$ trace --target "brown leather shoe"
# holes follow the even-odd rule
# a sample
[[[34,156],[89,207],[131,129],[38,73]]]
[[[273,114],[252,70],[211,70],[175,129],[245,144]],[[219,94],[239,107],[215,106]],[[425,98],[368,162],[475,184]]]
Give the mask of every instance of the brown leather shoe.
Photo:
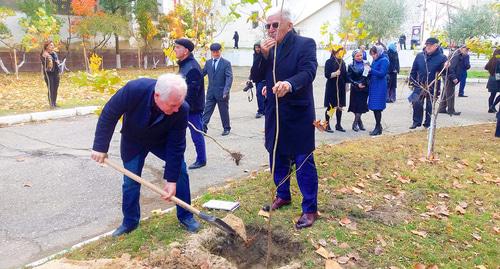
[[[319,216],[317,212],[313,212],[315,213],[303,213],[302,215],[296,223],[295,226],[296,229],[300,229],[305,228],[312,226],[316,219],[318,219]]]
[[[285,200],[281,198],[277,197],[276,197],[273,202],[271,208],[273,210],[275,210],[287,205],[290,205],[291,203],[291,201],[289,200]],[[267,212],[270,211],[270,207],[271,206],[267,205],[262,208],[262,209]]]

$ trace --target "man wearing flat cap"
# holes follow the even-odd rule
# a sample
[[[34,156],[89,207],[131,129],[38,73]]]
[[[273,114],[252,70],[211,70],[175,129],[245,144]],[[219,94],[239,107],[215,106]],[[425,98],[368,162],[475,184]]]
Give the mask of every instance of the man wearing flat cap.
[[[413,106],[413,123],[410,127],[411,130],[423,125],[426,129],[430,126],[430,122],[432,111],[432,100],[434,92],[434,87],[438,87],[439,92],[439,82],[436,78],[438,74],[444,67],[447,57],[441,52],[438,39],[431,37],[426,40],[424,50],[417,54],[412,66],[410,74],[410,83],[413,87],[413,92],[409,99]],[[426,106],[425,111],[425,122],[424,119],[424,101]]]
[[[188,87],[187,91],[186,100],[190,107],[188,121],[199,130],[203,130],[202,119],[202,115],[204,108],[205,99],[204,84],[204,79],[202,74],[202,70],[192,53],[194,49],[194,44],[188,39],[182,38],[174,41],[175,43],[174,51],[178,60],[179,68],[180,66],[179,72],[185,79]],[[207,161],[204,136],[198,132],[190,125],[188,125],[191,135],[191,137],[197,153],[196,161],[187,168],[191,169],[196,169],[205,166]]]
[[[211,59],[207,61],[203,69],[203,76],[208,75],[208,87],[204,112],[203,113],[203,129],[206,133],[208,129],[208,124],[215,108],[217,104],[222,123],[223,130],[222,135],[224,136],[229,134],[231,129],[229,115],[229,96],[233,78],[231,64],[229,61],[221,57],[221,45],[218,43],[214,43],[210,46],[211,54]]]

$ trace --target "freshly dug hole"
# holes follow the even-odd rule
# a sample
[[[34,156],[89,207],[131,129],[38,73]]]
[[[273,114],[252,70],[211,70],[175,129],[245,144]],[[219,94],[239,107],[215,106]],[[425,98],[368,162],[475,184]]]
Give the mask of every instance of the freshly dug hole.
[[[266,261],[268,238],[268,233],[266,229],[250,225],[247,228],[248,243],[244,243],[241,238],[233,237],[219,231],[214,238],[213,237],[203,242],[203,246],[212,254],[223,257],[241,269],[264,269]],[[283,231],[281,228],[273,228],[272,239],[269,267],[272,268],[289,264],[293,260],[297,253],[301,252],[304,246],[299,242],[290,240],[292,236]]]

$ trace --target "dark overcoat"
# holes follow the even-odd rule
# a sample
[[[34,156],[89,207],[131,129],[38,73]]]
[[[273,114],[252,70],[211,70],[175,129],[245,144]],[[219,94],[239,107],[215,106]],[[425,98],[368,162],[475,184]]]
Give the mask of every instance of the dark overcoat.
[[[308,154],[314,150],[315,146],[315,129],[313,122],[315,119],[315,114],[313,92],[313,82],[315,78],[318,65],[316,55],[316,45],[313,39],[299,36],[291,31],[284,37],[282,42],[278,45],[276,63],[276,81],[288,81],[292,87],[292,92],[287,93],[284,97],[278,98],[279,112],[279,132],[277,150],[278,154],[292,156],[303,154]],[[275,95],[271,92],[274,85],[273,73],[274,49],[273,47],[267,60],[263,58],[258,71],[265,75],[267,91],[267,97],[265,101],[265,147],[271,154],[274,145],[276,130],[276,110]]]

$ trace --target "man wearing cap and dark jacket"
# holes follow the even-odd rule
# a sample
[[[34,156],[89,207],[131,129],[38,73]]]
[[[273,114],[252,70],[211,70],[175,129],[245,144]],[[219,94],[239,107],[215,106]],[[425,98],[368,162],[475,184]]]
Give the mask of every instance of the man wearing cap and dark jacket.
[[[440,106],[439,113],[446,113],[450,115],[459,115],[462,113],[455,111],[455,87],[460,81],[460,77],[462,73],[466,71],[464,64],[465,58],[465,54],[467,53],[467,49],[464,47],[459,48],[461,49],[450,52],[449,58],[450,64],[447,71],[445,72],[446,76],[445,77],[446,81],[444,86],[445,88],[441,102]]]
[[[231,64],[229,61],[221,57],[221,45],[217,43],[213,43],[210,47],[212,58],[207,61],[203,69],[203,76],[208,75],[208,82],[209,82],[206,99],[205,108],[203,114],[203,128],[204,132],[207,132],[209,122],[216,105],[217,105],[220,115],[223,127],[223,136],[230,134],[229,103],[229,96],[233,78]]]
[[[413,104],[413,123],[410,127],[411,130],[423,125],[422,124],[424,117],[424,100],[426,105],[425,114],[425,120],[423,124],[426,128],[430,126],[430,122],[432,111],[432,102],[431,102],[434,92],[434,87],[437,85],[439,92],[439,80],[434,81],[437,75],[444,67],[445,63],[447,60],[446,56],[440,52],[438,39],[431,37],[426,40],[424,50],[416,55],[410,74],[410,83],[413,87],[413,92],[408,99]]]
[[[180,67],[179,72],[185,79],[188,87],[187,92],[186,101],[190,106],[188,121],[199,130],[203,130],[202,119],[202,115],[204,108],[205,99],[204,82],[201,67],[195,59],[192,53],[194,49],[194,44],[188,39],[182,38],[176,40],[174,49]],[[190,125],[188,125],[191,135],[191,137],[197,153],[196,161],[187,168],[192,169],[196,169],[205,166],[207,161],[206,154],[206,150],[204,136],[198,132]]]

